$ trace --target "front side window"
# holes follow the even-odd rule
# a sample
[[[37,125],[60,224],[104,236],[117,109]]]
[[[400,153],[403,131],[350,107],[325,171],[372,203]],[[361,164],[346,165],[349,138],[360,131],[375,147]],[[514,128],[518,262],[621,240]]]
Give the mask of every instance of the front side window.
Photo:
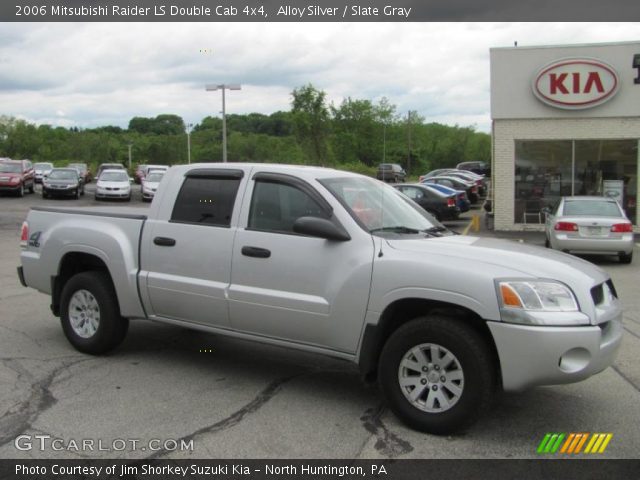
[[[362,177],[341,177],[324,179],[320,181],[347,209],[354,218],[368,231],[373,233],[383,231],[387,229],[403,229],[415,231],[426,231],[438,226],[433,218],[427,215],[424,210],[408,200],[394,188],[375,180]]]
[[[186,177],[175,203],[171,218],[173,222],[191,223],[196,224],[229,227],[241,178]]]
[[[252,198],[248,225],[249,229],[287,233],[294,233],[293,225],[298,218],[308,216],[324,218],[329,218],[327,212],[307,193],[292,185],[258,180],[255,185]]]

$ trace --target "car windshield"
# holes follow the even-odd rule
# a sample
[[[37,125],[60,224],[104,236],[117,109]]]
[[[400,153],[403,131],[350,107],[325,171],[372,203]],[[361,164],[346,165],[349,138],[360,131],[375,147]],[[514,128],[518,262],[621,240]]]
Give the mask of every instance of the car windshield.
[[[125,171],[121,172],[106,172],[102,173],[100,177],[100,181],[121,182],[128,182],[128,177]]]
[[[620,209],[615,201],[601,200],[603,201],[595,200],[591,201],[587,200],[582,201],[578,200],[569,200],[564,203],[563,215],[568,216],[596,216],[619,217],[621,216]]]
[[[42,170],[51,169],[54,167],[50,164],[46,163],[37,163],[34,165],[34,169],[37,170]]]
[[[48,176],[48,180],[77,180],[78,174],[76,171],[68,170],[52,170]]]
[[[358,177],[327,178],[320,181],[349,211],[354,218],[368,231],[372,233],[384,232],[411,233],[428,232],[441,226],[436,220],[422,209],[392,187],[373,179]]]
[[[156,171],[153,171],[155,172],[151,172],[146,178],[146,182],[160,182],[164,174],[164,173]]]
[[[0,163],[0,173],[21,173],[21,167],[19,164],[5,163]]]
[[[80,164],[73,164],[69,165],[70,168],[74,168],[81,172],[87,171],[85,170],[87,169],[86,165]]]

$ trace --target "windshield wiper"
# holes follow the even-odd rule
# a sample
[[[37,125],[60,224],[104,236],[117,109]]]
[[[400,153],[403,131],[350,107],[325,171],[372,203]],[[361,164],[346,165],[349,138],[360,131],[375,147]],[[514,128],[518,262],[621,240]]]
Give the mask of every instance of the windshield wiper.
[[[448,230],[446,227],[442,226],[434,226],[423,231],[428,232],[443,232]]]
[[[423,233],[419,230],[408,227],[402,226],[389,226],[387,227],[383,227],[372,229],[371,228],[370,233],[383,232],[403,233],[412,234],[416,234]]]

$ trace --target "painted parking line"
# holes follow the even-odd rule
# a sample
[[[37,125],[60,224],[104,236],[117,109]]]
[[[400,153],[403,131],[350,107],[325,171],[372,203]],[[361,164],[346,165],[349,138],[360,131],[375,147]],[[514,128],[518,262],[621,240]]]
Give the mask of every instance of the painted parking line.
[[[462,233],[462,235],[467,235],[473,224],[473,220],[474,219],[470,220],[466,227],[464,229]]]

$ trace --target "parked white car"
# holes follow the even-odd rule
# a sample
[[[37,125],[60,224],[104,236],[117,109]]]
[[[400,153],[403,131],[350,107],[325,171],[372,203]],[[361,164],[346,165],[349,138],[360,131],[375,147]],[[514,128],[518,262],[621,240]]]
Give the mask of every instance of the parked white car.
[[[35,163],[34,165],[35,179],[35,183],[42,183],[44,177],[50,173],[54,167],[52,163],[44,162],[40,163]]]
[[[161,170],[152,170],[142,181],[142,185],[141,189],[142,193],[142,201],[151,201],[154,197],[160,183],[163,177],[165,172]]]
[[[104,170],[98,179],[96,186],[95,199],[117,198],[129,201],[131,200],[131,187],[130,180],[125,170]]]

